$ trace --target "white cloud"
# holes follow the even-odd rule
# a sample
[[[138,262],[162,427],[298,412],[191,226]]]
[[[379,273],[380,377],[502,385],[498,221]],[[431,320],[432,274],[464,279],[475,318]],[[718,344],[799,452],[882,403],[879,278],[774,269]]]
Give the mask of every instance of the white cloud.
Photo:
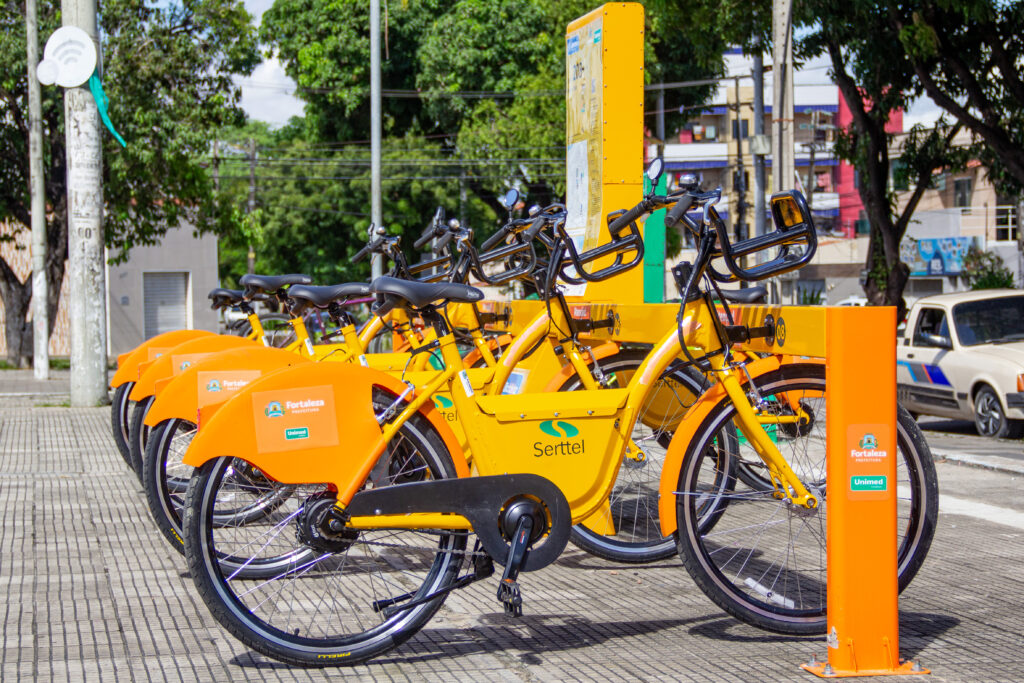
[[[291,117],[303,115],[303,102],[294,96],[296,83],[287,76],[277,58],[270,58],[260,64],[249,77],[235,79],[236,84],[242,88],[242,96],[240,105],[250,118],[266,122],[275,127],[285,125]],[[275,0],[245,0],[246,9],[255,17],[257,25],[262,19],[263,13],[271,7]]]
[[[938,119],[944,111],[939,107],[928,97],[921,97],[914,101],[904,114],[903,119],[903,129],[909,131],[915,124],[921,124],[927,127],[933,127]]]
[[[296,83],[285,74],[284,70],[277,58],[270,58],[258,65],[250,77],[236,77],[235,81],[242,89],[242,96],[240,105],[250,118],[266,122],[276,127],[286,124],[291,117],[303,115],[303,102],[294,96]]]

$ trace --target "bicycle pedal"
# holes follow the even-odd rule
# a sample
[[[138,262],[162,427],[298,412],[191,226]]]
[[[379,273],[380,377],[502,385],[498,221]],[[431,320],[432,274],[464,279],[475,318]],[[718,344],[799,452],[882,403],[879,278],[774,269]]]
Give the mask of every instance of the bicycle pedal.
[[[517,617],[522,616],[522,598],[519,586],[515,580],[503,579],[499,584],[497,595],[498,600],[503,604],[505,615],[512,617]]]

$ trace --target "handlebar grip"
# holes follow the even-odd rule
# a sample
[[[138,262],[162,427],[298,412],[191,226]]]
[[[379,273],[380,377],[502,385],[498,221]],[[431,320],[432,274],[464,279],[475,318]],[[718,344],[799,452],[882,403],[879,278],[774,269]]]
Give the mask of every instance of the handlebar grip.
[[[683,215],[693,206],[694,198],[693,194],[687,194],[678,201],[667,214],[664,220],[665,229],[671,228],[675,226]]]
[[[378,248],[382,240],[381,238],[377,238],[363,247],[361,250],[354,255],[352,262],[357,263],[364,259],[366,255]]]
[[[635,221],[647,212],[646,202],[642,201],[639,204],[619,215],[608,224],[608,230],[613,238],[618,237],[619,233],[631,223]]]
[[[432,223],[413,244],[415,250],[419,250],[429,242],[436,236],[436,231],[435,227]]]
[[[452,240],[453,234],[451,231],[445,231],[438,239],[435,245],[433,250],[435,253],[445,246]]]
[[[506,227],[502,227],[488,238],[481,246],[481,250],[486,251],[501,243],[508,235]]]
[[[529,228],[525,231],[524,236],[525,240],[528,242],[533,240],[541,230],[547,222],[548,217],[542,215],[537,217],[532,223]]]

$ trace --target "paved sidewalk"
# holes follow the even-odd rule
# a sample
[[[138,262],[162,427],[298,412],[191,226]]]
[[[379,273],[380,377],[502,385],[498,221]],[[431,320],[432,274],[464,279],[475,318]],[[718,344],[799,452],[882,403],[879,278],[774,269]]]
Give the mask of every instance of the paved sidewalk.
[[[825,640],[782,637],[744,626],[722,613],[697,590],[676,559],[646,567],[615,565],[570,549],[554,567],[522,576],[526,617],[506,620],[495,600],[493,578],[452,595],[430,625],[409,643],[368,665],[327,671],[294,669],[250,652],[215,623],[193,589],[181,558],[153,528],[138,482],[125,467],[109,436],[108,409],[32,408],[17,400],[0,398],[0,609],[4,632],[0,680],[198,681],[441,680],[451,681],[648,680],[742,681],[815,680],[796,667],[810,655],[825,656]],[[901,653],[932,669],[931,681],[1020,681],[1024,673],[1024,525],[990,523],[965,501],[977,490],[991,507],[1011,498],[1019,508],[1019,482],[1004,474],[947,465],[939,465],[941,487],[957,496],[959,514],[943,514],[929,560],[901,600]]]
[[[51,369],[48,380],[36,380],[31,369],[25,370],[0,370],[0,399],[19,399],[19,398],[40,400],[45,399],[60,399],[67,400],[70,395],[70,371]]]

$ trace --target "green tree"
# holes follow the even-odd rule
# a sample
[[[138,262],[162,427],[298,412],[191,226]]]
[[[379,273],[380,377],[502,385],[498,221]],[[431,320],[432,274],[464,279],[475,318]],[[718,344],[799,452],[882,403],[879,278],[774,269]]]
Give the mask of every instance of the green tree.
[[[231,83],[231,74],[248,74],[260,59],[251,18],[239,0],[182,0],[175,4],[156,6],[144,0],[110,0],[104,2],[99,20],[102,43],[105,89],[110,98],[112,120],[129,145],[126,150],[104,135],[104,187],[106,239],[115,259],[124,259],[135,244],[155,244],[168,228],[185,219],[200,230],[226,228],[231,215],[216,203],[208,171],[199,164],[198,156],[206,153],[214,131],[227,124],[239,124],[245,119],[237,104],[240,91]],[[29,226],[26,43],[23,4],[8,0],[0,13],[0,96],[9,115],[0,117],[0,220],[9,220],[15,234]],[[67,254],[67,224],[62,90],[56,87],[43,88],[44,172],[46,176],[48,306],[52,331]],[[31,296],[31,278],[21,282],[8,264],[0,259],[0,292],[5,306],[5,328],[9,362],[20,366],[31,357],[31,326],[25,321]],[[50,0],[39,2],[40,36],[43,41],[60,25],[59,4]],[[14,235],[6,232],[0,239],[13,239]]]
[[[972,290],[1011,288],[1015,286],[1014,276],[998,254],[989,251],[985,251],[972,247],[964,258],[963,263],[963,275],[967,280]]]
[[[552,3],[539,0],[460,0],[454,3],[385,1],[387,51],[382,59],[382,81],[385,92],[384,136],[407,139],[420,135],[426,153],[439,155],[432,167],[436,176],[447,178],[441,194],[465,193],[465,201],[445,200],[485,236],[493,229],[490,223],[479,224],[474,207],[488,206],[488,213],[503,214],[497,199],[512,182],[527,192],[527,202],[545,204],[564,194],[565,107],[564,103],[565,25],[596,6],[580,0]],[[262,21],[262,37],[280,56],[287,72],[299,83],[299,95],[305,100],[310,143],[368,139],[368,19],[365,0],[278,0]],[[680,11],[649,2],[647,65],[647,82],[706,77],[721,70],[722,49],[702,51],[679,35]],[[676,107],[701,101],[702,92],[690,90],[670,95],[667,106]],[[430,211],[411,221],[417,230]],[[703,61],[697,55],[713,54],[713,59]],[[411,177],[425,177],[425,169]]]

